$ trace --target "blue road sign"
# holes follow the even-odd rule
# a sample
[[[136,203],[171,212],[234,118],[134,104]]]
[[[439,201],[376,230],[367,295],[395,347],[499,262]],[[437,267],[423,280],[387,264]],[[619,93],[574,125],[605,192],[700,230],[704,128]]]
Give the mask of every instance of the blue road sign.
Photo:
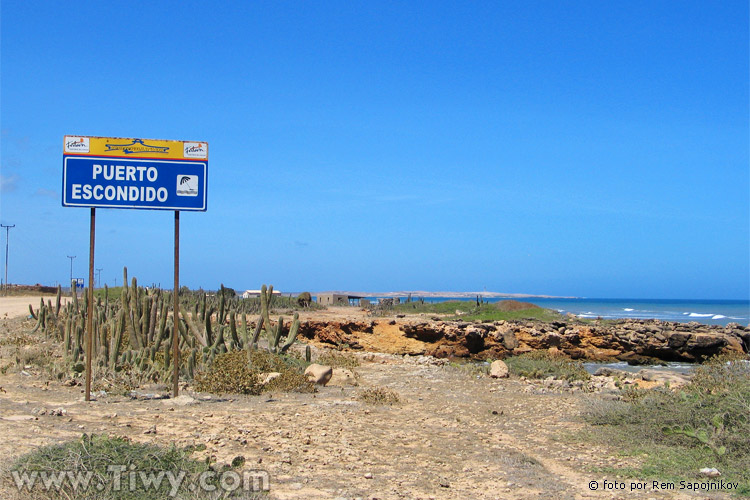
[[[68,207],[90,207],[198,211],[207,211],[207,160],[147,159],[125,158],[120,157],[63,155],[63,196],[62,205]]]

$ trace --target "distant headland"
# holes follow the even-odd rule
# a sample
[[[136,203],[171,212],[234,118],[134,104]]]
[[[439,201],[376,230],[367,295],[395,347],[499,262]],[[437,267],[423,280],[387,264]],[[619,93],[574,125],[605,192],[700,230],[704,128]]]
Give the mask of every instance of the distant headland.
[[[365,297],[407,297],[410,295],[414,298],[455,298],[460,299],[480,297],[492,299],[499,298],[507,298],[511,299],[526,298],[563,299],[576,299],[581,297],[526,294],[518,293],[507,293],[480,291],[468,292],[444,291],[400,291],[378,292],[337,291],[332,291],[320,291],[313,294],[330,293],[345,295]]]

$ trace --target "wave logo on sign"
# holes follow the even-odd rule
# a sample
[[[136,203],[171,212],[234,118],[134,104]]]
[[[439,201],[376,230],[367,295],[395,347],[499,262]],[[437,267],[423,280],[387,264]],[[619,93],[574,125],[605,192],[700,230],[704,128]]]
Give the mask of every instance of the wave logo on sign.
[[[198,176],[194,175],[178,175],[177,178],[177,191],[176,189],[177,196],[198,196]]]
[[[121,151],[126,154],[151,153],[161,153],[165,154],[169,151],[169,146],[159,146],[149,145],[140,139],[132,139],[132,143],[128,144],[106,144],[106,152],[117,151]]]
[[[206,143],[186,142],[184,144],[184,157],[189,158],[207,158],[208,152]]]
[[[90,149],[89,137],[75,137],[65,136],[65,153],[88,153]]]

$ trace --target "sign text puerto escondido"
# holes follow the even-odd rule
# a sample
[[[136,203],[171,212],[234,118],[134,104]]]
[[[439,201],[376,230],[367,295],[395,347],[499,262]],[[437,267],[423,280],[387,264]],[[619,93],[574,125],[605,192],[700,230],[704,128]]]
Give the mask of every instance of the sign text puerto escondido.
[[[152,209],[188,211],[205,211],[207,207],[207,184],[208,146],[206,142],[75,136],[65,136],[63,159],[63,206]]]

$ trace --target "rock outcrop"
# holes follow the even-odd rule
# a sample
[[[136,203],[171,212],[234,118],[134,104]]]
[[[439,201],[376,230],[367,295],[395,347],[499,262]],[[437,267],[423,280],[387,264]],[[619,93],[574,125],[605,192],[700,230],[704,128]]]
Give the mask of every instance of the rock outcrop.
[[[534,321],[500,321],[484,323],[457,321],[414,320],[407,318],[396,323],[405,338],[416,340],[424,345],[423,354],[440,358],[453,357],[481,359],[496,359],[541,349],[555,349],[575,359],[604,360],[619,359],[634,364],[649,364],[655,360],[676,361],[699,361],[716,354],[729,352],[746,353],[750,350],[750,328],[732,322],[726,326],[671,322],[655,320],[628,320],[586,323],[563,319],[549,323]],[[378,320],[360,322],[330,322],[312,321],[301,325],[299,336],[326,344],[361,349],[364,337],[377,335]],[[380,321],[393,326],[393,319]]]

